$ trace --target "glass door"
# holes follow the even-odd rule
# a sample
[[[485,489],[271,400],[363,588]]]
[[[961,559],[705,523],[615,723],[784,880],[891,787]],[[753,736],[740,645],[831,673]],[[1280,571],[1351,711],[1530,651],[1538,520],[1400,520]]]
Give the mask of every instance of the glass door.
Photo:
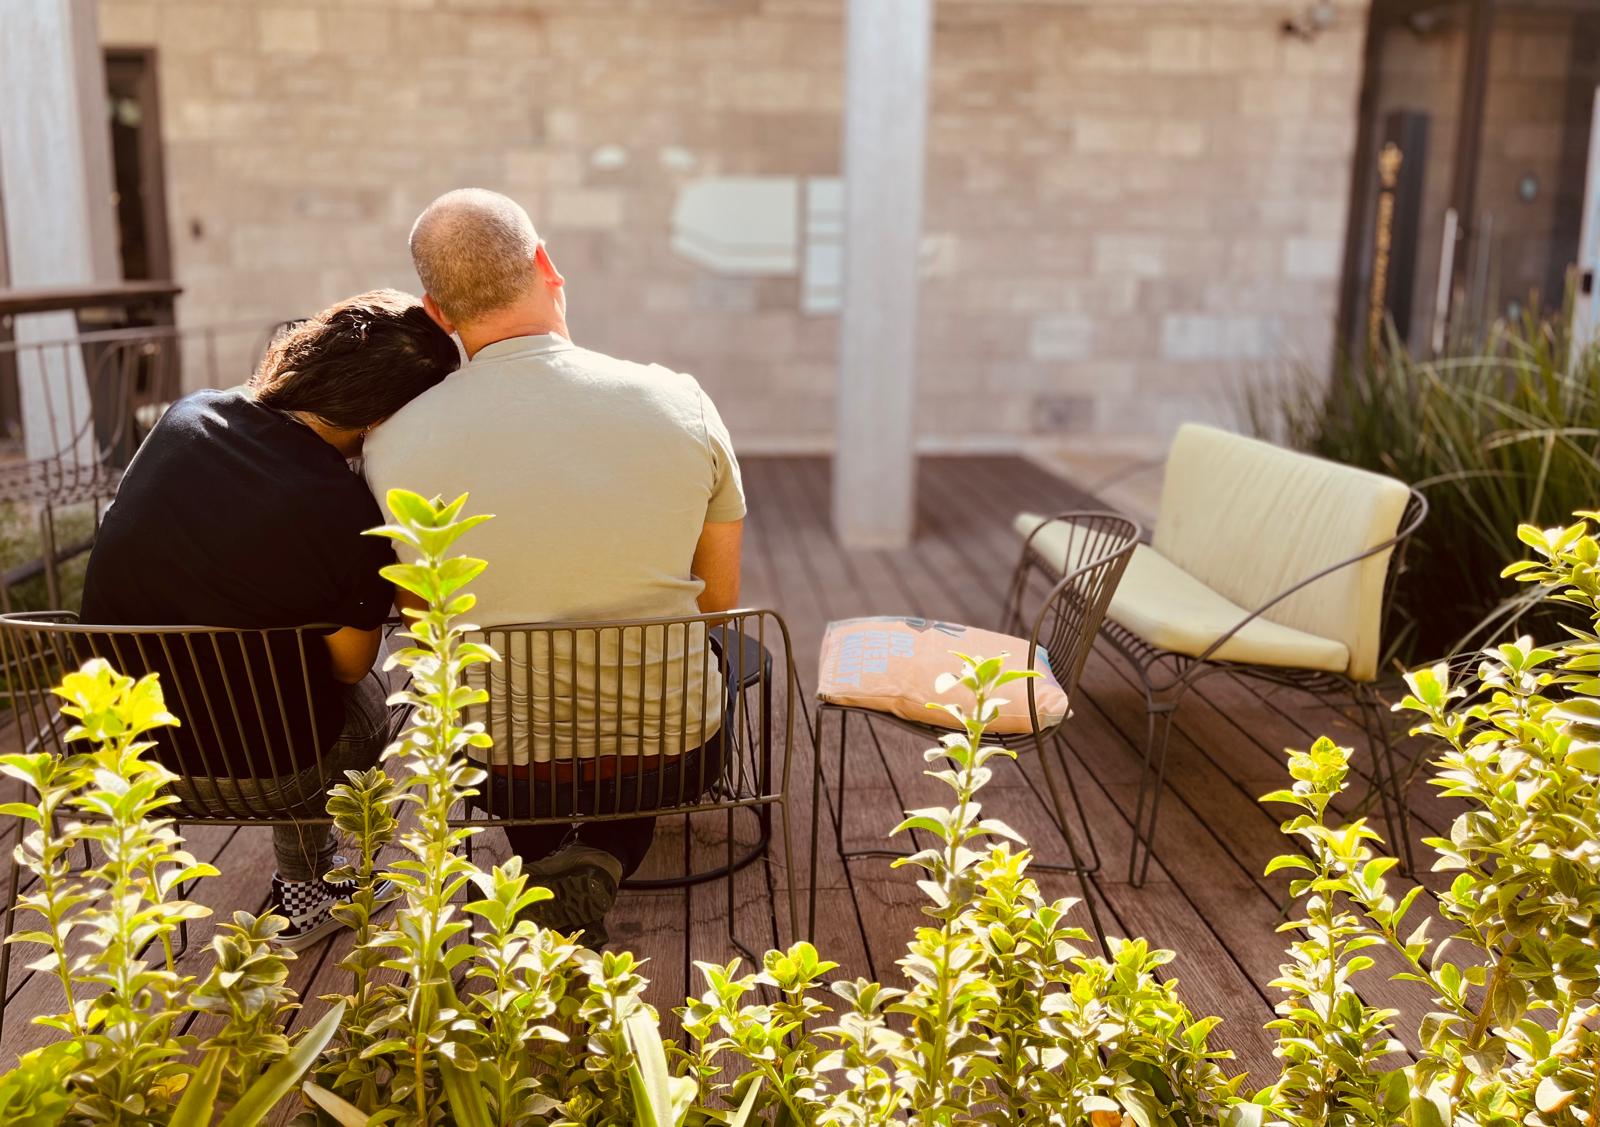
[[[1590,176],[1597,92],[1600,87],[1600,4],[1595,0],[1375,0],[1371,16],[1341,320],[1341,340],[1352,357],[1382,345],[1389,323],[1414,355],[1437,353],[1455,333],[1474,335],[1495,318],[1518,315],[1531,304],[1559,309],[1570,285],[1579,286],[1580,245],[1588,232],[1587,266],[1600,267],[1600,214],[1593,214],[1600,175]]]
[[[1566,4],[1546,2],[1535,5],[1501,3],[1495,7],[1477,148],[1472,219],[1455,317],[1466,325],[1482,325],[1500,316],[1518,316],[1526,306],[1560,309],[1578,263],[1587,192],[1596,90],[1600,83],[1600,6],[1592,2]]]

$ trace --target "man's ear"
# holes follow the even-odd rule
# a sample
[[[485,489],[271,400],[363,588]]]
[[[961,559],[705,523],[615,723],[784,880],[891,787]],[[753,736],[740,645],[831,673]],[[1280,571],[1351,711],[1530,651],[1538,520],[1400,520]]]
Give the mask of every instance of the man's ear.
[[[555,266],[544,244],[541,242],[536,252],[535,259],[536,268],[542,280],[553,288],[561,288],[564,284],[564,279]]]
[[[453,334],[457,331],[454,325],[444,314],[430,294],[424,294],[422,300],[425,311],[430,318],[434,321],[447,333]]]

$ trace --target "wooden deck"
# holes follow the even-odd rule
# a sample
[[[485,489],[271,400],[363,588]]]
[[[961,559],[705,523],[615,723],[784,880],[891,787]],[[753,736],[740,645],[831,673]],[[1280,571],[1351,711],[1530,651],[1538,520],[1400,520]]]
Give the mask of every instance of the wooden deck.
[[[1173,735],[1162,818],[1149,882],[1135,890],[1124,879],[1144,728],[1143,705],[1130,673],[1104,652],[1089,661],[1068,728],[1069,766],[1105,866],[1092,883],[1108,929],[1178,951],[1170,968],[1191,1008],[1225,1018],[1214,1038],[1259,1085],[1277,1072],[1266,1033],[1284,938],[1277,934],[1287,882],[1260,875],[1269,857],[1290,847],[1255,797],[1284,783],[1283,748],[1307,746],[1318,733],[1355,742],[1354,726],[1341,715],[1287,693],[1268,697],[1228,676],[1210,679],[1184,703]],[[828,526],[828,464],[816,458],[751,458],[743,468],[751,510],[746,533],[745,603],[779,609],[791,627],[803,688],[813,685],[817,650],[827,620],[865,614],[911,613],[993,627],[1018,545],[1008,526],[1017,509],[1060,510],[1088,503],[1070,485],[1018,458],[950,457],[922,461],[917,543],[901,552],[846,552],[833,541]],[[912,876],[877,858],[842,863],[834,853],[831,820],[825,817],[820,841],[819,916],[814,942],[848,974],[898,981],[896,960],[921,916]],[[691,960],[730,960],[725,887],[712,883],[685,891],[626,893],[612,919],[612,943],[650,958],[651,999],[666,1012],[700,985]],[[945,801],[942,786],[922,777],[917,743],[887,726],[870,734],[857,725],[851,741],[847,838],[851,845],[881,845],[903,808]],[[791,874],[779,849],[738,876],[734,891],[738,935],[757,950],[791,940],[784,900],[790,887],[805,896],[812,769],[808,700],[802,700],[789,791],[797,860]],[[200,829],[190,835],[191,848],[224,874],[201,884],[196,897],[221,912],[262,908],[273,860],[266,831]],[[1027,836],[1042,861],[1062,862],[1066,851],[1035,788],[1037,765],[1024,761],[1001,769],[984,802]],[[26,1019],[57,1006],[54,978],[24,969],[11,969],[0,1065],[50,1037]],[[317,996],[343,989],[338,962],[349,940],[336,939],[296,961],[291,980],[306,1000],[300,1023],[323,1010]],[[724,823],[719,815],[693,827],[686,845],[681,821],[663,829],[647,870],[667,871],[687,851],[703,858],[719,852]],[[1449,809],[1420,783],[1411,795],[1417,839],[1447,827]],[[1420,1015],[1418,991],[1373,979],[1374,1000]],[[205,966],[209,921],[202,921],[184,961],[193,971]],[[1060,874],[1039,875],[1047,894],[1078,895],[1076,879]],[[829,731],[821,754],[831,786],[838,763],[835,732]],[[487,853],[504,852],[501,834],[480,838]]]

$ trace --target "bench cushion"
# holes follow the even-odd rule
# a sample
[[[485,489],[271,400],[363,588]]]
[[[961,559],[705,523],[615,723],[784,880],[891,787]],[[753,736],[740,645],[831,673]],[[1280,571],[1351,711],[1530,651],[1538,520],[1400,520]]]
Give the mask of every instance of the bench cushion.
[[[1108,619],[1128,629],[1155,647],[1188,656],[1198,656],[1219,636],[1246,616],[1249,611],[1219,594],[1146,545],[1138,545],[1106,612]],[[1262,618],[1253,621],[1212,656],[1214,660],[1344,673],[1350,661],[1346,645]],[[1055,570],[1062,571],[1078,530],[1067,521],[1052,521],[1031,541],[1033,550]],[[1038,514],[1022,513],[1014,521],[1015,530],[1025,538],[1047,520]]]
[[[1240,606],[1254,607],[1324,568],[1381,544],[1396,534],[1411,494],[1407,486],[1397,480],[1196,423],[1180,427],[1168,458],[1153,547],[1179,567]],[[1315,582],[1273,607],[1266,616],[1285,626],[1342,642],[1349,650],[1348,676],[1365,681],[1376,676],[1385,583],[1391,551],[1384,551]]]

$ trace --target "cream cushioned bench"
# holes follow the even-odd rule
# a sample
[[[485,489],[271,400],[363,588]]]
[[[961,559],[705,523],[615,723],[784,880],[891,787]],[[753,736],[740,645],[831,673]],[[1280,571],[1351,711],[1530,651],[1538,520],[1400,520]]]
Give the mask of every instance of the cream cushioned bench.
[[[1144,678],[1150,712],[1170,718],[1185,690],[1215,663],[1265,672],[1276,681],[1303,674],[1305,688],[1347,687],[1352,692],[1376,679],[1381,652],[1381,630],[1391,557],[1427,509],[1419,494],[1400,481],[1196,423],[1179,429],[1169,452],[1152,543],[1137,547],[1107,610],[1106,636],[1129,656]],[[1079,533],[1070,521],[1022,512],[1013,525],[1042,565],[1058,573]],[[1152,724],[1145,771],[1154,763],[1158,781],[1148,830],[1153,830],[1167,735]],[[1154,667],[1175,654],[1181,671],[1165,684],[1155,681]],[[1409,508],[1415,515],[1404,530]]]

